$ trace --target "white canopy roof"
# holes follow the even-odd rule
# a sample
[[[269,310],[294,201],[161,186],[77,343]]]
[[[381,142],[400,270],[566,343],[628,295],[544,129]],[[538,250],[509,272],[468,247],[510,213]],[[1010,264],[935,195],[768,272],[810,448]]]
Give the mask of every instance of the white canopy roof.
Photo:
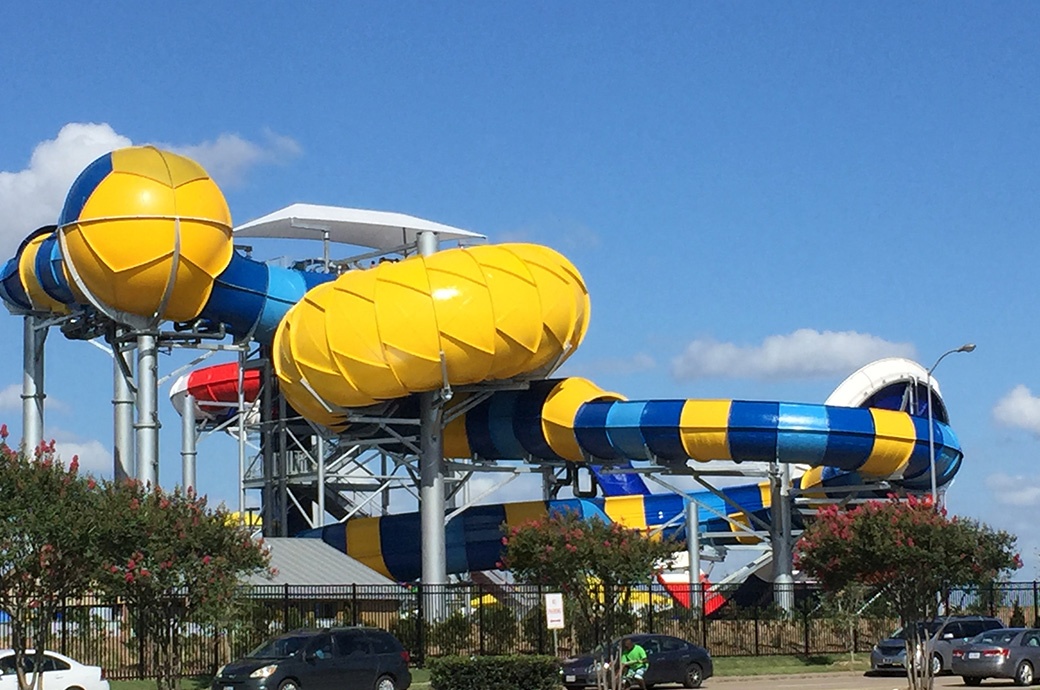
[[[388,250],[416,242],[419,232],[435,232],[441,241],[459,239],[485,240],[484,235],[399,213],[297,203],[234,228],[234,236],[244,238],[323,239],[327,232],[329,241],[383,250]]]

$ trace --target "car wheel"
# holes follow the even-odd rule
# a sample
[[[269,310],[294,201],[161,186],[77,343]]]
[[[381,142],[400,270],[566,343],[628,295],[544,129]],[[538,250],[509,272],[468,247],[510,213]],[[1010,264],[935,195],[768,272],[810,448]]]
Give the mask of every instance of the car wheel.
[[[279,683],[278,690],[300,690],[300,684],[295,680],[291,679],[287,679]]]
[[[396,685],[393,678],[387,675],[384,675],[377,679],[374,686],[374,690],[396,690]]]
[[[1023,686],[1027,686],[1032,684],[1034,677],[1034,669],[1029,661],[1022,661],[1016,669],[1014,681],[1016,685]]]
[[[964,676],[963,681],[966,686],[980,686],[982,681],[982,677]]]
[[[939,676],[943,669],[943,660],[941,655],[937,654],[933,654],[931,662],[931,675],[935,677]]]
[[[700,688],[703,680],[703,674],[701,666],[699,664],[693,663],[687,668],[683,684],[685,688]]]

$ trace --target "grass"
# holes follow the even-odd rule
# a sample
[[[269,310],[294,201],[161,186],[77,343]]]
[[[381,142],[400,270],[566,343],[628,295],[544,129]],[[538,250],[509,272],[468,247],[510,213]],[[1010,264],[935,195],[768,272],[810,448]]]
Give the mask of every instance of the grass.
[[[729,657],[714,657],[715,676],[746,676],[846,671],[863,672],[869,670],[869,654],[856,654],[855,663],[851,662],[847,654],[833,654],[835,655],[795,656]]]
[[[855,663],[851,663],[847,654],[809,656],[717,657],[713,659],[716,676],[753,676],[845,671],[863,672],[869,670],[869,654],[857,654]],[[112,680],[111,690],[154,690],[156,685],[154,680]],[[429,670],[413,668],[411,690],[429,690]],[[182,690],[208,690],[210,677],[190,677],[182,680]]]

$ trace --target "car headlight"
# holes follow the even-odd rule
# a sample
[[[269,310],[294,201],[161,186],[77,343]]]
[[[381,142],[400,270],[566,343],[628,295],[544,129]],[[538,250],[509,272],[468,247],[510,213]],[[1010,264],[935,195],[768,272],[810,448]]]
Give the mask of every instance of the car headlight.
[[[274,674],[277,669],[277,665],[271,664],[255,670],[250,674],[249,678],[267,678]]]

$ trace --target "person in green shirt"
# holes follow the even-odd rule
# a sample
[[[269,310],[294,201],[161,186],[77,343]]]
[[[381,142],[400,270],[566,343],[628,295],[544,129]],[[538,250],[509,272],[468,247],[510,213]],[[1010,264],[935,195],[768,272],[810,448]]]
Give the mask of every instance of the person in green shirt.
[[[623,679],[627,681],[635,681],[645,690],[646,686],[643,680],[643,676],[648,665],[646,652],[640,645],[636,644],[632,638],[625,638],[622,643],[621,668]]]

